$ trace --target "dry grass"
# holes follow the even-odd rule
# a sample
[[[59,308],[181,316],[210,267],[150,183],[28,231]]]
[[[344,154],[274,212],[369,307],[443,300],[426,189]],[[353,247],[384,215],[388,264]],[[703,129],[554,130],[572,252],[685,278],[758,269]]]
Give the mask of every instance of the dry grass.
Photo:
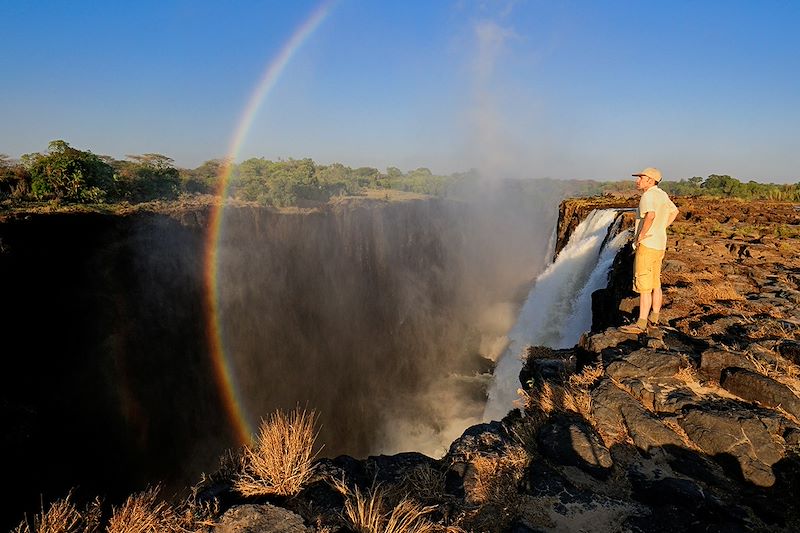
[[[585,367],[581,373],[570,376],[564,395],[564,408],[582,415],[586,420],[591,420],[591,409],[592,403],[590,390],[604,374],[604,369],[601,364],[593,367]]]
[[[313,472],[313,460],[316,455],[314,448],[317,435],[316,424],[318,416],[314,411],[308,411],[297,408],[288,413],[279,410],[262,422],[255,446],[246,446],[244,451],[242,472],[238,474],[234,483],[235,489],[245,496],[282,495],[289,496],[297,494]]]
[[[746,357],[753,366],[756,371],[785,385],[791,389],[795,394],[800,396],[800,368],[796,365],[780,356],[776,356],[772,363],[764,361],[750,352]]]
[[[33,517],[33,527],[28,523],[27,519],[22,521],[11,533],[91,533],[99,530],[102,513],[102,501],[97,498],[80,511],[71,501],[72,493],[70,492],[65,498],[52,503],[46,512],[42,507],[42,512]]]
[[[476,455],[466,458],[474,470],[474,475],[468,488],[466,496],[467,501],[473,504],[484,505],[489,504],[498,509],[507,509],[517,501],[519,494],[517,486],[524,473],[524,469],[528,461],[528,454],[522,446],[512,446],[505,449],[504,454],[497,456],[490,456]]]
[[[588,420],[591,420],[591,388],[604,374],[603,366],[599,365],[594,367],[585,367],[581,373],[570,376],[565,385],[553,385],[548,382],[538,385],[531,385],[531,389],[527,391],[521,389],[517,392],[523,399],[526,411],[531,415],[545,418],[555,411],[571,411],[579,414]]]
[[[733,301],[744,300],[744,297],[740,294],[728,283],[708,284],[710,283],[698,283],[693,286],[695,301],[699,304],[711,304],[721,300],[726,301]]]
[[[79,533],[84,531],[83,524],[83,517],[81,513],[71,501],[71,492],[66,498],[53,502],[46,512],[43,507],[41,513],[33,516],[33,527],[31,527],[27,520],[23,520],[11,533]]]
[[[182,532],[186,531],[181,524],[181,519],[169,505],[158,498],[159,488],[153,488],[143,492],[132,495],[118,508],[113,508],[112,515],[106,528],[106,533],[134,533],[165,532]]]
[[[379,487],[374,488],[363,494],[357,486],[351,489],[342,481],[334,479],[334,488],[340,492],[345,498],[345,505],[344,509],[345,517],[353,531],[357,533],[427,533],[437,531],[437,528],[424,517],[432,511],[434,507],[423,507],[409,499],[404,497],[396,504],[390,506],[386,491]]]
[[[445,474],[438,470],[427,465],[421,465],[410,470],[404,478],[402,485],[402,490],[409,494],[414,494],[416,499],[423,501],[440,501],[445,495]]]

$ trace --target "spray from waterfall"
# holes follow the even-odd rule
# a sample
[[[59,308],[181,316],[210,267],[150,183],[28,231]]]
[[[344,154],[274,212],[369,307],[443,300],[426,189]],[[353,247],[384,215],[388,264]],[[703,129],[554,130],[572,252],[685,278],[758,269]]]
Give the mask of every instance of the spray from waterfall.
[[[522,350],[528,345],[540,345],[556,348],[570,347],[576,344],[581,334],[591,328],[591,294],[606,283],[608,271],[618,250],[624,245],[628,236],[626,232],[619,233],[603,245],[610,228],[617,218],[617,211],[613,209],[592,211],[587,218],[578,225],[567,244],[552,264],[537,278],[516,322],[509,335],[510,342],[507,349],[498,361],[489,390],[489,397],[484,413],[484,420],[496,420],[502,418],[513,406],[519,384],[518,377],[523,363],[520,357]]]

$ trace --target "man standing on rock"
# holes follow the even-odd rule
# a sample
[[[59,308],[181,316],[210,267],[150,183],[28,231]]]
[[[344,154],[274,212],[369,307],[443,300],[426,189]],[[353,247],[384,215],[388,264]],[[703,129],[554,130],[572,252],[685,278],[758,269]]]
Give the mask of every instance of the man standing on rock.
[[[662,178],[660,170],[649,167],[635,174],[637,189],[642,191],[637,213],[634,243],[635,252],[633,289],[640,294],[639,318],[636,323],[623,326],[619,328],[622,332],[636,334],[646,333],[648,327],[658,327],[659,315],[663,300],[660,277],[662,262],[666,247],[666,229],[675,219],[678,213],[678,209],[665,192],[658,187]]]

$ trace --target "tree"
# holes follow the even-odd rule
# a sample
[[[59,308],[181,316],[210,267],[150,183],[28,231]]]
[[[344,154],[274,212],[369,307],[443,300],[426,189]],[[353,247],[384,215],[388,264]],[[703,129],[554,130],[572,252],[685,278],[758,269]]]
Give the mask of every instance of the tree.
[[[181,185],[181,189],[186,192],[193,193],[215,193],[223,173],[227,171],[231,161],[224,159],[213,159],[204,162],[195,169],[180,171]]]
[[[150,153],[140,155],[127,155],[128,161],[119,161],[115,162],[117,193],[119,197],[135,201],[147,201],[157,199],[176,199],[180,190],[180,177],[179,172],[173,165],[173,159],[160,154]]]
[[[114,177],[112,166],[90,152],[76,149],[63,140],[55,140],[48,145],[48,154],[28,154],[27,158],[23,155],[23,164],[30,164],[31,185],[33,196],[38,199],[56,199],[74,202],[104,202],[109,191],[113,189]]]

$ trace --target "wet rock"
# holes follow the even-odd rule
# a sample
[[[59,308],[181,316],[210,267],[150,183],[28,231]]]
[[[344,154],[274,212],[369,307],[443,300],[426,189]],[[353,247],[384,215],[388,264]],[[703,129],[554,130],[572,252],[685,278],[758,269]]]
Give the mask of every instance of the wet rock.
[[[539,432],[537,440],[539,451],[548,458],[562,465],[575,466],[597,477],[607,477],[609,470],[613,463],[610,453],[595,430],[581,418],[575,416],[561,415],[554,415],[549,421]]]
[[[764,406],[774,408],[780,407],[796,417],[800,417],[800,400],[789,387],[767,376],[753,371],[740,368],[726,368],[722,373],[721,384],[723,388],[745,400],[757,402]]]
[[[213,528],[213,533],[309,533],[313,531],[305,526],[301,517],[286,509],[267,504],[254,505],[249,504],[233,507],[224,513],[217,524]]]

